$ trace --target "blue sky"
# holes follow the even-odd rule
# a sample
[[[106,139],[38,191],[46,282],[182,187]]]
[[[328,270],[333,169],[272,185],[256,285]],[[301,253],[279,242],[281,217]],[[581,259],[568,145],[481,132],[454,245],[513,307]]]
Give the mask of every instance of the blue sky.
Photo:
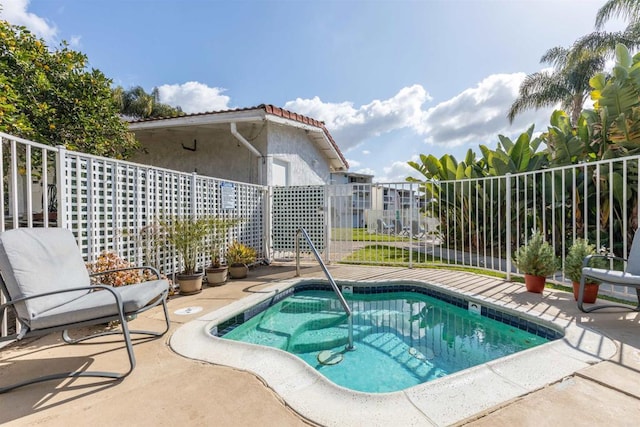
[[[593,29],[595,14],[606,0],[433,0],[411,1],[230,1],[185,0],[0,0],[0,17],[14,24],[26,25],[55,48],[62,39],[89,56],[90,66],[102,70],[115,84],[127,88],[138,85],[149,91],[158,86],[163,101],[193,112],[249,107],[265,103],[277,105],[324,121],[351,165],[351,171],[374,174],[376,181],[401,181],[412,172],[406,163],[421,154],[441,155],[450,153],[461,159],[470,147],[479,154],[479,143],[495,147],[498,133],[514,137],[534,122],[539,132],[546,127],[552,109],[526,112],[510,126],[505,116],[525,75],[542,69],[538,59],[552,46],[566,46]],[[622,28],[619,22],[613,22],[608,29]]]

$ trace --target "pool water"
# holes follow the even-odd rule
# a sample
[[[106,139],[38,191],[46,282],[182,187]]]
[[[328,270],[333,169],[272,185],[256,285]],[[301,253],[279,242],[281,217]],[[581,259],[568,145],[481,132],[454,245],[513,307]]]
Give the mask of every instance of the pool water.
[[[347,318],[335,294],[330,291],[311,290],[299,292],[282,300],[223,335],[223,338],[273,347],[295,354],[334,383],[353,390],[376,393],[397,391],[548,342],[547,339],[495,320],[475,314],[438,299],[416,292],[394,292],[345,295],[353,311],[353,332],[355,351],[346,351],[348,333]],[[335,364],[319,363],[319,353],[329,350],[337,361],[342,355],[342,360]]]

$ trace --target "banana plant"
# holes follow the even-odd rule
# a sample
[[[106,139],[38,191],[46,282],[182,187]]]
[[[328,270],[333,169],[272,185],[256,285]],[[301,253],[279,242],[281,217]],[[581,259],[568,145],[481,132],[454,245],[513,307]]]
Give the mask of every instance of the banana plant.
[[[408,181],[422,183],[422,189],[428,196],[436,201],[435,208],[441,217],[441,229],[452,231],[444,236],[447,242],[454,238],[460,240],[464,235],[462,225],[479,220],[471,217],[470,201],[475,200],[476,194],[481,186],[477,181],[469,181],[469,179],[480,178],[486,175],[486,167],[483,159],[477,159],[475,154],[472,150],[468,150],[464,160],[459,163],[453,155],[445,154],[439,159],[432,155],[420,155],[420,162],[407,162],[411,167],[419,172],[425,177],[424,181],[413,178],[407,178]]]
[[[487,168],[487,176],[502,176],[508,173],[517,173],[538,170],[544,167],[548,164],[547,154],[546,150],[538,151],[543,141],[540,137],[533,137],[534,125],[531,125],[526,131],[519,135],[515,142],[503,135],[498,135],[499,141],[495,150],[493,150],[484,145],[480,146]]]
[[[619,43],[616,47],[616,63],[609,77],[603,73],[596,74],[590,81],[592,88],[591,97],[594,101],[594,109],[597,115],[589,114],[593,128],[594,144],[599,159],[616,158],[633,154],[640,153],[640,53],[631,58],[628,48]]]

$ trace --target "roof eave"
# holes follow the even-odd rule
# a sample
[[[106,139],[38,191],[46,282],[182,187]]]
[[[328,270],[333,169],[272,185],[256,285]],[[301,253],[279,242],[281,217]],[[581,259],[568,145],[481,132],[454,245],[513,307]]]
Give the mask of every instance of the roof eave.
[[[253,122],[265,120],[266,113],[262,110],[254,109],[255,110],[234,111],[212,114],[192,115],[146,121],[132,122],[129,123],[129,130],[134,131],[138,130],[157,129],[172,127],[177,127],[198,125],[221,124],[234,122],[238,123],[243,122]]]

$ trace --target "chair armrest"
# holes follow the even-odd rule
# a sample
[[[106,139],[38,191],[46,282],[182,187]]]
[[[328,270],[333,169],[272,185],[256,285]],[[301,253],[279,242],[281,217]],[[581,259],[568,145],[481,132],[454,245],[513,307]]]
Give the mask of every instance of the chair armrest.
[[[620,260],[625,262],[628,260],[627,259],[613,255],[609,255],[591,254],[593,255],[588,255],[584,258],[582,266],[583,268],[588,267],[591,260],[595,258],[603,258],[609,260]]]
[[[150,270],[156,276],[157,280],[161,279],[159,272],[155,267],[149,266],[137,266],[135,267],[127,267],[109,270],[99,272],[91,273],[89,277],[93,277],[113,273],[122,271],[137,270]]]
[[[0,310],[6,306],[12,306],[16,303],[36,298],[38,298],[61,293],[82,291],[84,290],[93,291],[97,289],[105,289],[112,293],[116,298],[117,301],[120,297],[113,289],[113,287],[108,285],[101,285],[99,284],[83,287],[70,288],[61,290],[56,290],[32,295],[15,299],[9,300],[4,304],[0,305]]]
[[[51,295],[85,290],[94,291],[97,289],[103,289],[110,293],[114,298],[114,302],[121,314],[124,308],[121,296],[115,291],[113,287],[106,285],[91,285],[91,286],[71,288],[67,289],[51,291],[10,300],[3,304],[0,304],[0,313],[4,313],[8,307],[14,307],[16,303],[32,299],[39,298]],[[21,340],[27,334],[29,329],[23,319],[17,317],[17,319],[24,328],[14,336],[17,340]],[[1,341],[6,339],[4,337]]]

